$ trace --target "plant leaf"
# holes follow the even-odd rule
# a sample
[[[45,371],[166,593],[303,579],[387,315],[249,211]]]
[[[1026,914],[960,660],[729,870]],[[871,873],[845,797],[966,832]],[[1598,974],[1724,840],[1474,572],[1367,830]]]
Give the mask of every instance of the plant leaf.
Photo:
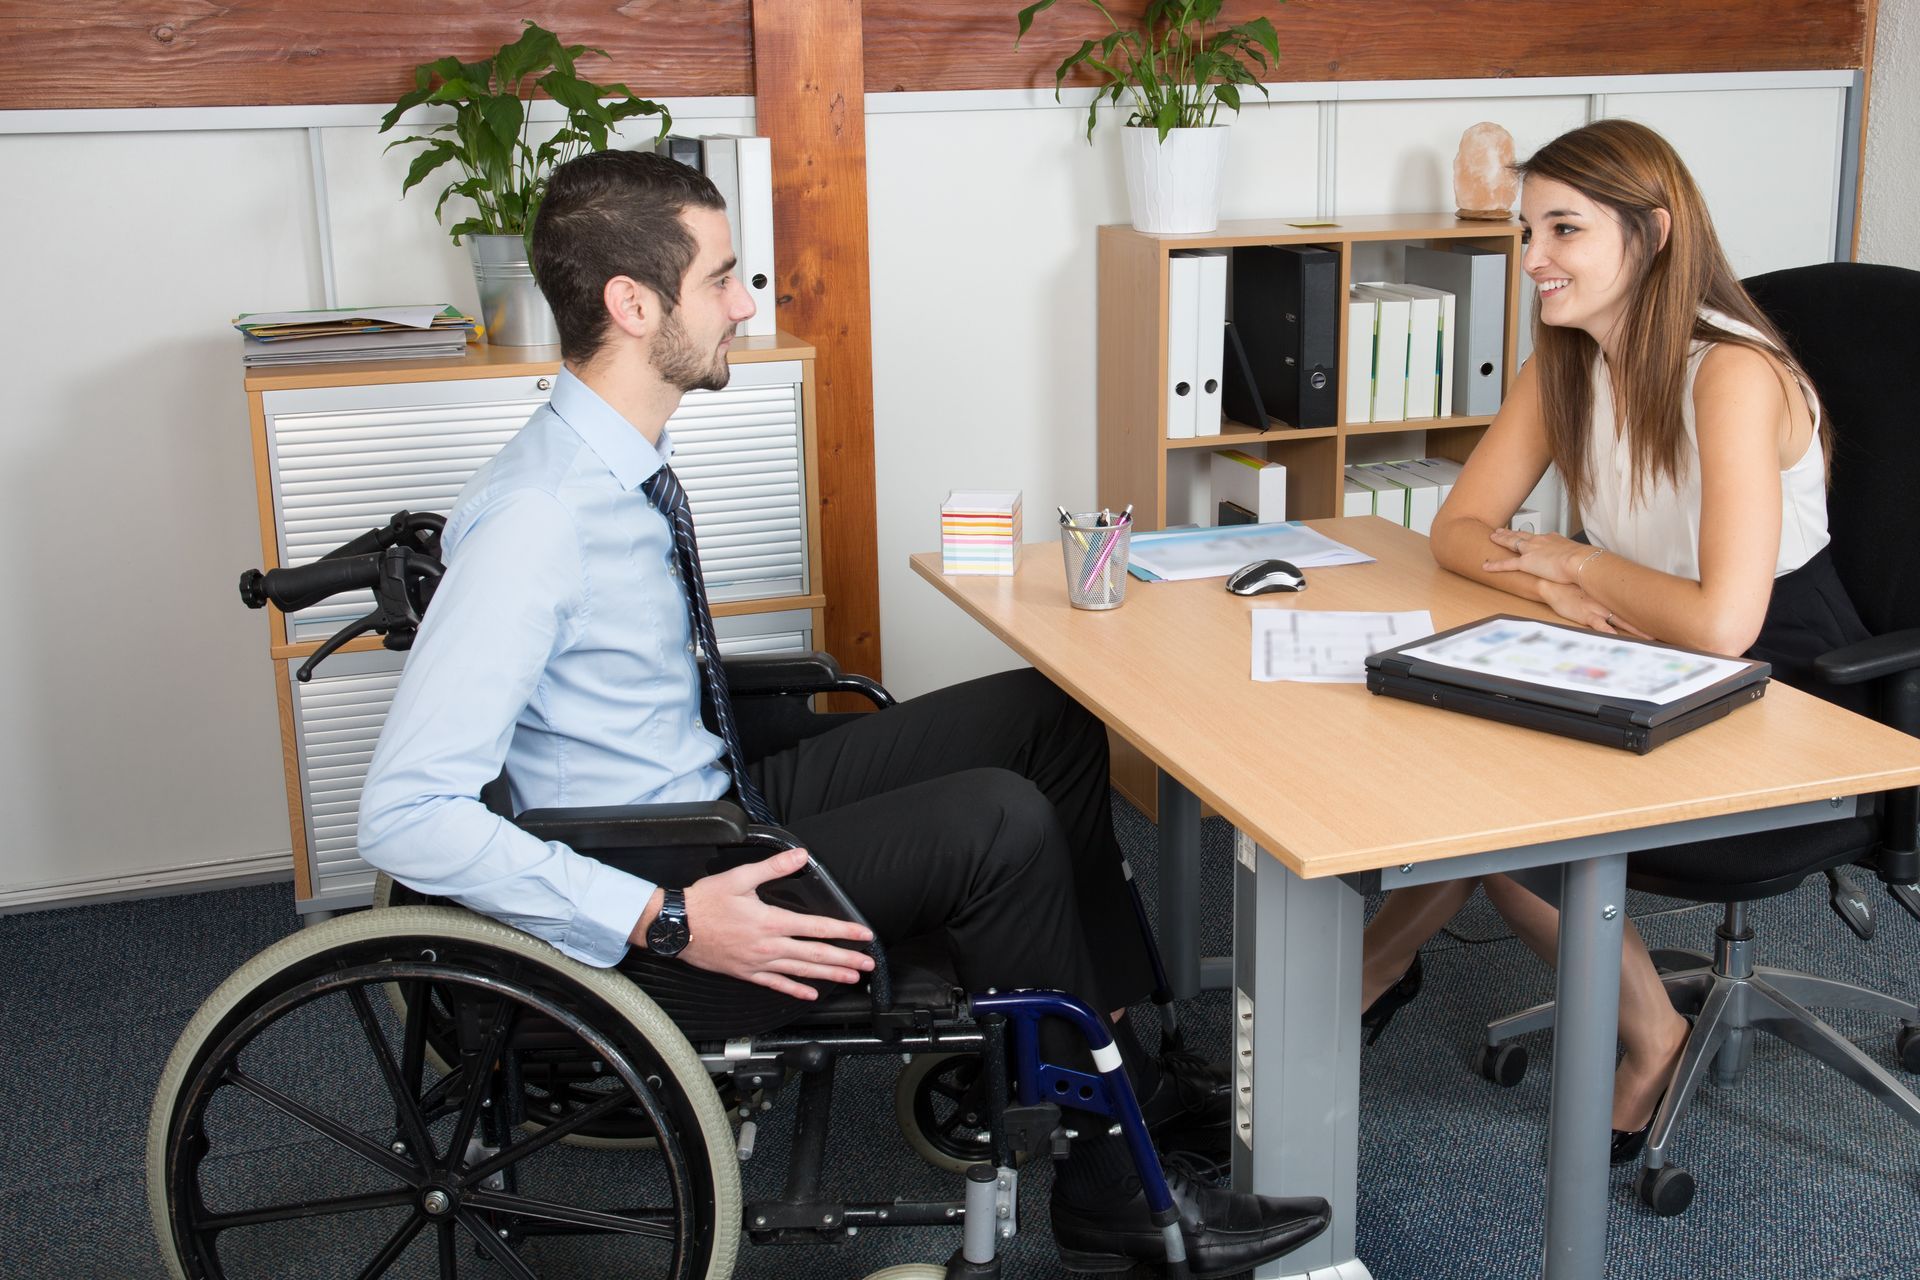
[[[1021,40],[1028,32],[1036,15],[1050,8],[1056,0],[1039,0],[1018,12],[1018,25],[1015,46],[1017,49]]]
[[[453,146],[443,140],[434,142],[427,148],[414,157],[404,181],[401,193],[403,197],[427,176],[449,161],[459,159],[459,153]]]

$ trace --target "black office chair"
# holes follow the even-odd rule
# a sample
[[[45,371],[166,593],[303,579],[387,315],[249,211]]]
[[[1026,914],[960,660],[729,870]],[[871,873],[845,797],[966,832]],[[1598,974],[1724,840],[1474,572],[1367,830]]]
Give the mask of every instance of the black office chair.
[[[1676,1009],[1696,1017],[1694,1028],[1651,1129],[1636,1190],[1643,1203],[1665,1217],[1684,1212],[1695,1191],[1692,1177],[1668,1161],[1668,1144],[1699,1083],[1710,1071],[1716,1085],[1734,1084],[1748,1063],[1754,1031],[1765,1031],[1803,1050],[1857,1083],[1920,1129],[1920,1098],[1805,1006],[1839,1006],[1885,1014],[1901,1021],[1896,1045],[1901,1067],[1920,1072],[1920,1007],[1854,984],[1754,964],[1747,903],[1789,892],[1816,873],[1835,875],[1835,910],[1863,938],[1872,934],[1870,905],[1851,874],[1854,863],[1870,867],[1901,905],[1920,918],[1915,788],[1880,795],[1847,820],[1649,851],[1629,859],[1631,887],[1680,899],[1727,904],[1712,956],[1678,949],[1653,952]],[[1920,501],[1920,436],[1903,375],[1920,365],[1920,331],[1910,322],[1920,305],[1920,273],[1891,267],[1836,262],[1769,273],[1744,282],[1799,357],[1818,390],[1835,436],[1828,518],[1835,567],[1873,638],[1820,657],[1816,667],[1832,683],[1873,687],[1878,717],[1905,732],[1920,735]],[[1553,1005],[1544,1004],[1489,1025],[1479,1069],[1494,1081],[1511,1086],[1524,1075],[1524,1050],[1506,1041],[1553,1022]]]

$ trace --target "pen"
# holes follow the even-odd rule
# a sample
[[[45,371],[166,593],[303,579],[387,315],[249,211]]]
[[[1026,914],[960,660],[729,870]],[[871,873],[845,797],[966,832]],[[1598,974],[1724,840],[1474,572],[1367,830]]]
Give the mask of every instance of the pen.
[[[1134,507],[1132,503],[1128,503],[1121,515],[1120,520],[1121,523],[1130,523]]]

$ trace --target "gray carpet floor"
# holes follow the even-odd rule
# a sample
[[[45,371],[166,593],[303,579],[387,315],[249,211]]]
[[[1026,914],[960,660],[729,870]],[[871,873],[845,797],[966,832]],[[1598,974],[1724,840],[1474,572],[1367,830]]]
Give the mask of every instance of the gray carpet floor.
[[[147,1115],[163,1060],[199,1001],[250,955],[298,927],[284,884],[0,917],[0,1080],[0,1277],[164,1277],[146,1214],[144,1149]],[[1533,1070],[1510,1091],[1485,1083],[1468,1066],[1484,1021],[1550,994],[1550,976],[1478,898],[1426,949],[1426,988],[1363,1061],[1358,1247],[1375,1280],[1478,1280],[1536,1274],[1544,1193],[1542,1149],[1551,1049],[1545,1034],[1529,1039]],[[1616,1177],[1609,1215],[1609,1278],[1641,1280],[1920,1277],[1920,1136],[1840,1077],[1764,1038],[1740,1086],[1702,1092],[1672,1152],[1700,1183],[1696,1202],[1684,1216],[1661,1220],[1636,1204],[1625,1172]],[[1760,962],[1852,979],[1912,997],[1920,987],[1920,926],[1879,897],[1880,935],[1862,944],[1827,911],[1824,879],[1817,879],[1754,910]],[[958,1196],[957,1183],[919,1161],[892,1123],[893,1058],[855,1060],[842,1073],[827,1180],[850,1198]],[[869,1231],[843,1247],[746,1249],[736,1274],[749,1280],[847,1280],[895,1263],[942,1260],[958,1242],[954,1231]],[[1023,1228],[1005,1267],[1008,1280],[1061,1276],[1046,1230],[1047,1168],[1022,1177]],[[1709,949],[1717,912],[1635,895],[1630,907],[1651,944]],[[1231,832],[1209,821],[1204,854],[1209,950],[1225,950]],[[744,1170],[748,1199],[777,1195],[785,1169],[785,1107],[760,1126],[759,1148]],[[361,1262],[335,1256],[323,1231],[259,1272],[294,1277],[352,1275]],[[1224,1058],[1226,997],[1215,992],[1182,1007],[1191,1039]],[[1152,827],[1116,799],[1118,828],[1148,894],[1153,893]],[[1831,1020],[1873,1057],[1891,1061],[1896,1027],[1835,1010]],[[265,1129],[258,1146],[310,1151],[310,1135]],[[306,1072],[324,1079],[328,1043],[317,1032]],[[592,1167],[618,1169],[620,1157],[595,1152]],[[598,1265],[584,1273],[611,1279],[632,1272]]]

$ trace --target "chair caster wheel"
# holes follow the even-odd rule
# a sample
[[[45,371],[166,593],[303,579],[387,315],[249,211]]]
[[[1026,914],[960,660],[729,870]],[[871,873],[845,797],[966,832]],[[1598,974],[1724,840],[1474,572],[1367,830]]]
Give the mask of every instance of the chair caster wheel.
[[[1520,1083],[1526,1073],[1529,1057],[1524,1046],[1512,1042],[1480,1047],[1475,1068],[1485,1079],[1504,1088],[1510,1088]]]
[[[1906,1071],[1920,1073],[1920,1024],[1907,1024],[1902,1027],[1896,1038],[1896,1049],[1900,1064]]]
[[[906,1264],[887,1267],[870,1274],[865,1280],[944,1280],[948,1273],[946,1267],[933,1264]]]
[[[1656,1169],[1643,1169],[1636,1180],[1636,1190],[1639,1200],[1657,1215],[1664,1217],[1678,1216],[1688,1208],[1695,1194],[1695,1180],[1683,1169],[1671,1165]]]

